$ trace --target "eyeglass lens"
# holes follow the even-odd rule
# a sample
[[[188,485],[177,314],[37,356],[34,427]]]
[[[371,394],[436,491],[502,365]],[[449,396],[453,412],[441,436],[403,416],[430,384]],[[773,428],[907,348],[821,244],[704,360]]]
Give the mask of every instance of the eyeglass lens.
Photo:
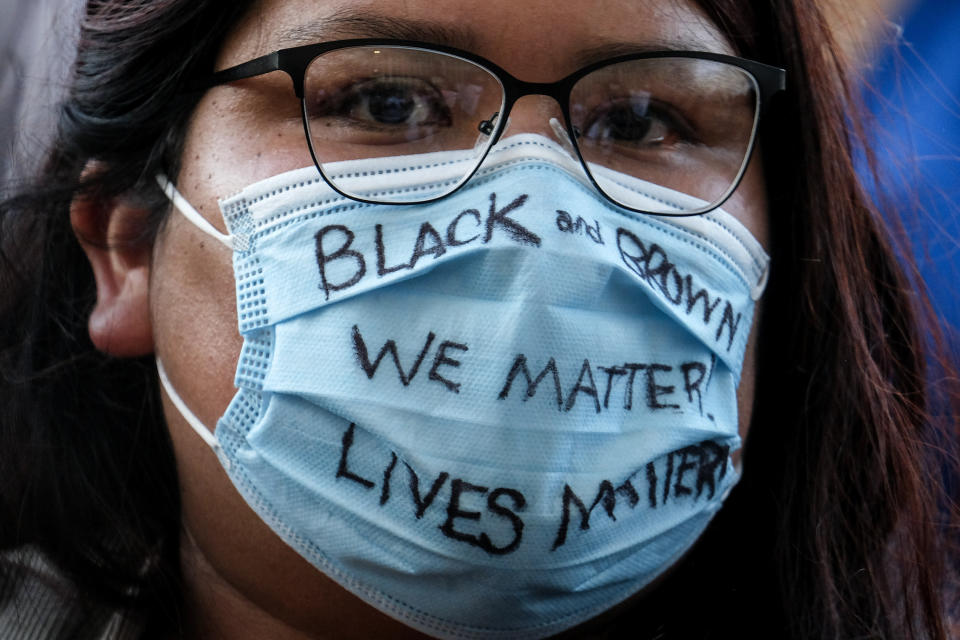
[[[304,110],[311,147],[320,170],[330,182],[346,194],[376,201],[420,201],[440,197],[454,190],[473,173],[493,141],[492,135],[505,103],[505,89],[495,74],[472,61],[440,52],[398,46],[360,46],[331,51],[314,59],[307,68],[304,86]],[[611,199],[630,208],[681,215],[707,207],[723,199],[737,181],[748,153],[757,118],[758,91],[753,77],[734,65],[694,58],[669,57],[632,60],[602,67],[581,78],[571,90],[569,112],[578,148],[595,183]],[[379,198],[369,193],[353,193],[342,161],[447,152],[443,159],[449,178],[418,192]],[[663,197],[675,190],[693,198]]]

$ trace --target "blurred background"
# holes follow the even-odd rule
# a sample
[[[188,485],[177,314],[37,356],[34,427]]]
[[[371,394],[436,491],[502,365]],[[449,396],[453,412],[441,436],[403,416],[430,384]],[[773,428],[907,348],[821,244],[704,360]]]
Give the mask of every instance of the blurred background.
[[[52,137],[55,124],[54,105],[63,93],[64,81],[68,74],[77,38],[79,13],[82,3],[77,0],[0,0],[0,176],[5,182],[27,175],[35,169],[39,156]]]
[[[876,185],[865,163],[860,163],[865,183],[876,194],[886,194],[893,210],[900,210],[917,265],[931,295],[934,308],[952,332],[950,349],[955,361],[960,360],[960,212],[960,32],[960,0],[832,0],[831,18],[846,56],[860,75],[860,85],[867,108],[875,118],[869,132],[883,184]]]

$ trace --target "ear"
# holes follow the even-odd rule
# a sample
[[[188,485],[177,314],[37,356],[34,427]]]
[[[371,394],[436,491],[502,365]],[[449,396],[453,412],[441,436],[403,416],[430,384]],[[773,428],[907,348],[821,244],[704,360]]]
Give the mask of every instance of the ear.
[[[89,334],[94,344],[101,352],[120,357],[134,357],[153,353],[153,339],[149,305],[149,287],[152,243],[142,240],[150,212],[118,199],[101,199],[95,194],[76,197],[71,204],[70,213],[72,227],[92,267],[97,287],[97,300],[88,323]]]

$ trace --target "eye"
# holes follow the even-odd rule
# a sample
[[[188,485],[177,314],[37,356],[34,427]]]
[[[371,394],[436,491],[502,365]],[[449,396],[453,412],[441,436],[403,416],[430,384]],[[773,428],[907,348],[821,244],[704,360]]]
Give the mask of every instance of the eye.
[[[613,142],[629,146],[643,148],[657,148],[672,147],[678,144],[697,142],[693,129],[684,118],[668,105],[655,102],[651,100],[629,97],[610,101],[594,108],[584,120],[585,125],[581,128],[586,138],[596,142]]]
[[[335,118],[343,120],[342,124],[380,129],[399,127],[413,128],[451,126],[452,117],[440,91],[431,83],[420,78],[388,76],[358,80],[327,94],[319,92],[313,96],[313,104],[309,106],[308,113],[311,118]]]

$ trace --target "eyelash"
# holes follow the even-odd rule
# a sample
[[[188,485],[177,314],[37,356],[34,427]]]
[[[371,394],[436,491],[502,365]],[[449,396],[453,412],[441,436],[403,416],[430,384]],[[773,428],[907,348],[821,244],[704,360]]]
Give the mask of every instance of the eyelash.
[[[665,124],[671,134],[675,135],[678,143],[689,144],[697,144],[699,139],[694,128],[687,119],[674,107],[667,103],[659,101],[652,101],[644,106],[644,112],[639,115],[634,107],[634,101],[630,98],[612,99],[605,104],[594,107],[584,119],[580,128],[586,135],[597,126],[604,126],[604,118],[611,115],[622,115],[626,113],[635,118],[634,123],[627,123],[628,126],[644,121],[657,121]],[[609,138],[626,143],[632,142],[630,138],[604,135],[603,138]],[[654,125],[650,124],[643,132],[644,137]]]
[[[377,120],[376,114],[371,112],[371,101],[377,98],[390,98],[390,92],[402,93],[401,97],[412,104],[404,106],[411,110],[407,115],[414,114],[419,110],[427,110],[426,119],[405,126],[451,126],[452,118],[439,89],[424,79],[407,76],[385,78],[381,77],[363,78],[349,83],[345,87],[339,88],[330,96],[314,101],[308,108],[308,115],[318,118],[331,117],[342,118],[354,126],[377,130],[394,129],[406,124],[402,122],[393,123]],[[357,114],[357,109],[361,109],[364,113]]]

